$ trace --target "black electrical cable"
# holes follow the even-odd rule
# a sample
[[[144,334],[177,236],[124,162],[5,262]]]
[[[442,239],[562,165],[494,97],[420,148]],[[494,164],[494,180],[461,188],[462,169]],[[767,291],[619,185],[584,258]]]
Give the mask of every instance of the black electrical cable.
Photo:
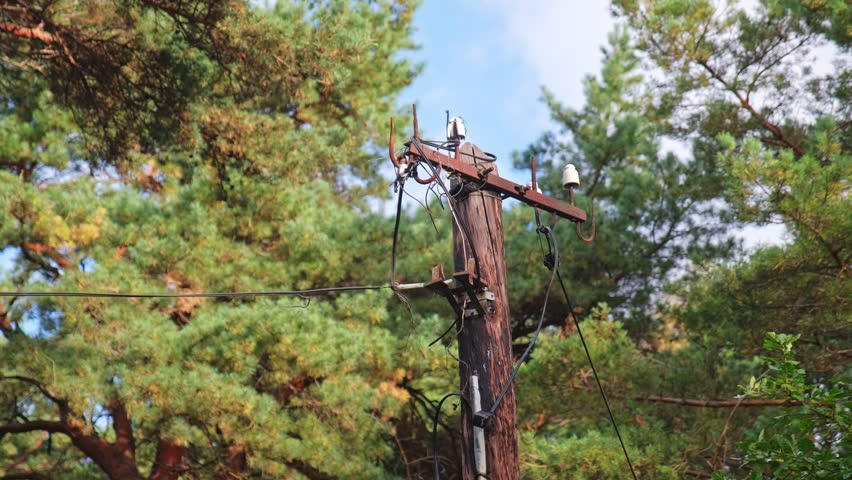
[[[542,310],[539,321],[533,336],[530,342],[515,366],[509,378],[494,403],[489,410],[490,414],[494,414],[511,386],[521,366],[526,359],[533,348],[541,331],[548,304],[550,291],[558,272],[555,268],[547,285]],[[538,231],[545,234],[553,256],[553,260],[557,265],[559,260],[557,244],[552,229],[546,226],[541,226]]]
[[[415,197],[406,191],[405,194],[410,198],[416,202],[426,211],[434,230],[435,230],[436,234],[440,234],[432,212],[428,205],[419,199]],[[426,202],[428,202],[428,198],[425,198]],[[427,194],[428,197],[428,191]]]
[[[459,145],[455,142],[447,141],[441,142],[429,140],[419,139],[417,140],[423,144],[434,148],[440,150],[454,151],[456,146]],[[475,160],[479,160],[485,163],[491,163],[496,162],[497,158],[495,154],[482,151],[485,157],[481,157],[471,153],[459,152],[459,154],[465,156],[473,158]]]
[[[453,197],[438,176],[438,174],[434,167],[428,159],[418,139],[412,137],[410,144],[415,147],[423,161],[430,170],[436,181],[446,195],[456,222],[470,246],[475,265],[477,278],[481,278],[480,262],[474,245],[472,241],[472,237],[466,225],[460,221],[455,215],[456,209]]]
[[[391,285],[344,286],[340,287],[329,287],[299,290],[265,291],[233,292],[187,293],[119,293],[97,292],[18,292],[0,291],[0,297],[56,297],[97,298],[148,298],[152,299],[165,298],[221,298],[262,297],[306,296],[353,291],[392,289],[396,288],[395,275],[396,250],[401,213],[401,207],[404,183],[404,179],[400,186],[400,193],[397,205],[397,211],[393,239],[391,262]]]
[[[594,364],[582,332],[580,325],[574,312],[574,309],[558,269],[558,262],[556,262],[553,269],[557,277],[565,298],[571,316],[573,320],[595,379],[597,385],[613,427],[621,446],[627,463],[630,469],[633,479],[638,480],[628,453],[609,404],[608,399],[604,391]]]
[[[396,211],[396,215],[392,243],[391,261],[390,284],[393,288],[397,285],[395,276],[396,258],[396,253],[402,208],[402,201],[403,199],[405,178],[402,178],[398,183],[399,189],[399,193]]]
[[[447,329],[431,342],[428,345],[429,348],[441,340],[458,324],[458,320],[457,320],[450,324],[450,325]]]
[[[467,407],[472,413],[472,410],[468,401],[460,392],[453,392],[447,394],[439,401],[433,417],[432,448],[432,452],[434,471],[434,476],[435,480],[440,480],[440,472],[437,453],[437,443],[438,445],[437,437],[438,423],[442,405],[448,399],[454,396],[458,397]]]
[[[299,296],[307,296],[352,291],[376,290],[393,288],[389,285],[368,285],[366,286],[353,286],[329,287],[299,290],[263,291],[232,292],[188,293],[160,294],[130,293],[84,292],[16,292],[0,291],[0,297],[74,297],[97,298],[224,298],[257,297],[261,296],[270,297]]]

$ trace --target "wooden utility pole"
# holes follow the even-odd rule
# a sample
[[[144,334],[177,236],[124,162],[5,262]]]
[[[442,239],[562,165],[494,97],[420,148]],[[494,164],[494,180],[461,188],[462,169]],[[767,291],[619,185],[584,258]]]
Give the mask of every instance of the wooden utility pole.
[[[535,186],[535,170],[533,164],[533,181],[531,186],[520,185],[499,176],[493,157],[468,142],[449,156],[425,146],[419,140],[417,114],[414,108],[414,132],[403,153],[397,154],[394,148],[394,121],[390,122],[389,156],[400,177],[412,175],[418,183],[426,184],[439,181],[437,170],[444,169],[453,179],[453,239],[455,272],[452,280],[444,278],[441,268],[433,269],[431,283],[422,286],[447,297],[460,322],[458,335],[461,391],[469,408],[462,408],[462,465],[464,480],[515,480],[519,478],[519,468],[514,390],[510,378],[514,365],[503,239],[502,198],[510,197],[578,224],[578,236],[585,242],[591,241],[580,236],[579,225],[587,220],[586,213],[573,205],[573,188],[579,181],[565,174],[562,181],[571,193],[572,203],[567,204],[538,192]],[[418,177],[418,167],[423,163],[429,164],[430,178]],[[506,393],[495,407],[502,391],[508,384]]]
[[[477,375],[482,410],[489,410],[507,381],[513,368],[513,360],[510,315],[506,282],[507,278],[503,244],[502,199],[497,193],[487,190],[470,191],[473,184],[468,184],[455,199],[455,213],[460,224],[466,227],[467,233],[460,231],[458,225],[454,225],[453,240],[455,271],[465,271],[478,261],[481,278],[495,299],[482,301],[485,312],[484,318],[477,315],[463,318],[458,337],[460,365],[461,390],[467,399],[475,398],[471,388],[471,375]],[[519,478],[518,452],[516,425],[516,407],[513,389],[511,386],[495,413],[493,423],[485,433],[487,468],[488,478],[492,480],[515,480]],[[463,479],[477,480],[474,458],[473,417],[465,407],[462,412],[463,440]],[[468,142],[460,148],[457,160],[474,165],[476,157],[485,158],[484,153]],[[497,175],[495,164],[486,164],[495,169],[492,174]]]

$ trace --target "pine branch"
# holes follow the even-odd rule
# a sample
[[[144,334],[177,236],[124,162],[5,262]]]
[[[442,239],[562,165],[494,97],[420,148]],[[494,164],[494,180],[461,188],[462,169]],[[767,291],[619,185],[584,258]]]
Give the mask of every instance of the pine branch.
[[[712,78],[716,80],[727,90],[736,96],[742,107],[745,109],[758,121],[782,144],[793,151],[797,158],[802,157],[805,153],[803,149],[785,137],[785,136],[779,127],[771,122],[754,108],[751,104],[749,99],[743,96],[736,87],[722,77],[718,71],[711,66],[704,60],[697,60],[697,64],[706,70]]]
[[[32,40],[37,40],[47,44],[59,44],[61,40],[58,35],[45,31],[43,23],[33,27],[22,26],[11,22],[0,22],[0,32],[4,32],[23,39]]]
[[[660,403],[692,407],[711,408],[747,408],[770,407],[834,406],[833,402],[806,400],[782,399],[764,399],[748,398],[725,400],[701,399],[674,397],[650,395],[652,396],[639,396],[629,397],[616,394],[608,394],[610,398],[625,400],[629,400],[652,403]],[[572,390],[587,392],[592,392],[594,389],[575,386],[571,386]]]
[[[66,405],[67,401],[59,398],[50,393],[38,380],[32,378],[19,375],[0,375],[0,381],[7,380],[13,380],[29,384],[36,387],[43,395],[58,405]]]
[[[2,469],[7,472],[17,469],[15,468],[22,464],[34,453],[40,449],[44,442],[49,436],[48,432],[44,432],[39,439],[35,444],[20,455],[8,465]]]
[[[125,456],[129,458],[135,457],[135,443],[132,424],[123,403],[116,401],[111,404],[109,408],[112,414],[113,426],[116,435],[116,439],[114,443],[114,448],[120,451]]]
[[[34,420],[22,423],[15,423],[0,425],[0,440],[7,434],[14,434],[27,433],[37,431],[43,431],[51,433],[68,433],[69,431],[68,427],[63,422],[47,420]]]

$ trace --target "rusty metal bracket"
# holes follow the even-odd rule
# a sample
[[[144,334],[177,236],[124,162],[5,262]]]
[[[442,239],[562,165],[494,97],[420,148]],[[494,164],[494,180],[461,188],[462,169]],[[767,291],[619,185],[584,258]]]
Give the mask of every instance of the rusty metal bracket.
[[[529,205],[555,214],[576,223],[585,222],[587,218],[586,211],[560,201],[519,184],[513,182],[492,173],[482,178],[481,171],[477,166],[463,163],[458,160],[431,149],[421,144],[418,139],[413,138],[405,145],[409,146],[410,152],[417,157],[419,161],[427,161],[446,170],[454,173],[463,180],[483,184],[483,188],[518,200]]]
[[[424,285],[428,289],[439,295],[444,296],[449,302],[457,317],[461,318],[463,315],[462,307],[458,302],[456,297],[451,288],[446,281],[441,280]]]
[[[415,105],[413,109],[414,134],[409,141],[405,143],[406,149],[404,153],[397,155],[394,150],[394,139],[395,131],[393,117],[390,122],[389,156],[400,175],[407,173],[410,167],[422,161],[429,162],[438,171],[442,169],[466,182],[474,182],[482,184],[481,188],[491,190],[505,197],[511,197],[529,205],[549,212],[576,223],[581,223],[587,220],[586,212],[572,204],[567,204],[538,192],[536,188],[528,188],[510,181],[496,174],[492,174],[492,167],[467,164],[458,160],[458,146],[456,147],[455,158],[448,156],[424,146],[419,140],[419,124]],[[423,179],[417,178],[418,183],[429,183],[436,179],[436,174],[431,177]],[[535,172],[533,178],[535,184]]]
[[[432,269],[432,281],[424,286],[435,293],[445,297],[456,314],[458,318],[478,317],[484,318],[486,314],[485,302],[495,300],[494,294],[487,289],[487,285],[471,271],[455,272],[452,279],[443,279],[443,270],[439,265]]]
[[[456,287],[454,293],[460,297],[467,296],[467,305],[472,308],[463,312],[465,317],[471,314],[484,318],[486,313],[481,301],[480,294],[486,292],[488,287],[483,284],[475,274],[469,271],[457,272],[453,275]],[[486,298],[483,295],[482,299]]]
[[[429,162],[437,172],[442,169],[466,182],[481,184],[481,188],[493,191],[502,196],[516,199],[531,206],[544,210],[576,223],[586,222],[587,213],[571,204],[567,204],[538,192],[535,184],[532,189],[512,182],[493,173],[493,167],[477,164],[473,165],[461,162],[458,158],[459,150],[457,144],[454,158],[424,146],[419,139],[419,124],[415,105],[413,111],[414,134],[409,141],[405,143],[406,151],[398,156],[394,150],[394,122],[392,117],[390,124],[389,156],[399,174],[407,173],[409,168],[422,161]],[[416,178],[419,183],[427,184],[436,179],[437,173],[426,179]],[[535,183],[535,167],[533,163],[533,183]]]

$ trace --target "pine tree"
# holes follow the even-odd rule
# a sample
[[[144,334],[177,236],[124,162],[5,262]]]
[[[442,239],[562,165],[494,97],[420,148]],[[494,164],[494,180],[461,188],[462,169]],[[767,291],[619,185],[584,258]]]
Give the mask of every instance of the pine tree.
[[[586,335],[616,409],[616,414],[640,478],[728,477],[777,478],[844,478],[850,473],[848,431],[850,318],[849,237],[850,120],[848,7],[842,2],[765,1],[745,8],[733,2],[659,1],[613,1],[621,26],[607,50],[600,78],[586,82],[586,105],[580,110],[566,108],[544,93],[561,131],[547,134],[527,151],[555,159],[552,170],[569,161],[578,165],[598,206],[599,240],[591,247],[570,247],[569,284],[585,319]],[[551,478],[554,471],[581,478],[623,478],[627,469],[603,410],[600,402],[579,342],[570,326],[543,336],[525,375],[519,376],[520,424],[526,426],[521,449],[531,478]],[[786,241],[781,245],[742,252],[730,234],[736,227],[774,224],[786,226]],[[675,234],[660,250],[647,249],[660,225]],[[659,154],[661,138],[682,145],[676,156]],[[833,56],[829,72],[812,69],[816,54]],[[761,356],[783,344],[786,349],[782,360]],[[612,272],[626,272],[623,285],[606,281]],[[559,177],[553,171],[545,184],[557,192]],[[786,406],[767,410],[767,399]],[[537,303],[526,291],[518,301]],[[524,278],[532,278],[531,268],[520,268]],[[554,314],[553,325],[565,321]],[[571,238],[566,228],[560,238]]]
[[[1,89],[0,242],[13,264],[2,280],[2,290],[185,292],[271,290],[384,283],[389,242],[388,221],[363,209],[365,198],[385,190],[374,145],[385,142],[382,126],[395,109],[395,94],[411,80],[416,68],[396,54],[410,47],[411,3],[282,2],[267,10],[238,1],[139,1],[85,1],[8,2],[0,7]],[[389,330],[391,294],[368,292],[324,301],[295,298],[136,300],[13,297],[0,304],[0,385],[0,476],[47,478],[245,478],[259,476],[314,478],[385,478],[402,472],[393,431],[410,398],[402,383],[426,362]]]

